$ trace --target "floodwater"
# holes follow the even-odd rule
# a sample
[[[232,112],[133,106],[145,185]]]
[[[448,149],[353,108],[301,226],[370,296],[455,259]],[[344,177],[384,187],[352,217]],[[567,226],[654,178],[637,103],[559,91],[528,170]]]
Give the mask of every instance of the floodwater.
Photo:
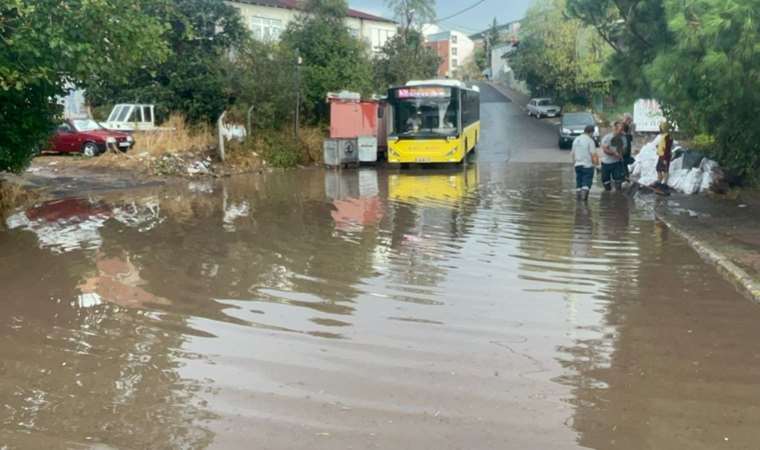
[[[595,194],[586,208],[573,201],[573,173],[565,166],[546,164],[491,165],[403,172],[306,170],[59,200],[13,214],[0,237],[0,448],[56,448],[457,449],[748,449],[760,446],[760,309],[739,294],[679,238],[652,219],[652,199]]]

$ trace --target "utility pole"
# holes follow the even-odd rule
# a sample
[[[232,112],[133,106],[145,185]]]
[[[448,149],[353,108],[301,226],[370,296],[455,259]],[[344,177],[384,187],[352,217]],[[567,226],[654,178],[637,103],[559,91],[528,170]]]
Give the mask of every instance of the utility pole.
[[[300,55],[300,50],[296,48],[296,104],[295,108],[294,129],[294,138],[298,138],[299,129],[300,127],[300,104],[301,100],[300,89],[300,68],[302,64],[302,58]]]
[[[408,36],[408,33],[412,26],[413,21],[414,19],[415,9],[411,8],[413,9],[408,9],[406,12],[406,24],[404,32],[404,35],[405,41]]]

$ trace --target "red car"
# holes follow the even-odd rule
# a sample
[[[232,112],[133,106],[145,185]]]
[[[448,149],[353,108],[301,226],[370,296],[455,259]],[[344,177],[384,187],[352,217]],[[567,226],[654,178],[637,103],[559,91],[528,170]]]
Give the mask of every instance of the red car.
[[[70,119],[64,121],[56,130],[54,135],[51,139],[47,151],[66,153],[81,153],[87,156],[94,156],[102,154],[110,145],[126,153],[134,144],[134,139],[129,134],[105,129],[93,119]]]

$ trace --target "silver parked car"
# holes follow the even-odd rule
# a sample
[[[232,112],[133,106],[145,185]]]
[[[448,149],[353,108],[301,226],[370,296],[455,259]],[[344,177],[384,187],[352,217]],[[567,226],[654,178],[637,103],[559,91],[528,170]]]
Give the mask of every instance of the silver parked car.
[[[529,116],[533,116],[538,118],[547,117],[555,117],[560,115],[561,108],[553,103],[552,99],[548,98],[535,98],[530,100],[527,106],[528,114]]]

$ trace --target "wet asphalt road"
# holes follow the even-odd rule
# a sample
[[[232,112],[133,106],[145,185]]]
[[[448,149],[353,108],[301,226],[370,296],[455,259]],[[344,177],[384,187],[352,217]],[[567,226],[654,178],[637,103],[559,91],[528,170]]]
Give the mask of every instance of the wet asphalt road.
[[[328,171],[313,169],[216,180],[60,199],[12,215],[0,235],[0,448],[496,449],[753,449],[759,441],[760,312],[678,238],[653,219],[653,197],[608,195],[595,190],[587,207],[573,200],[573,175],[551,125],[532,119],[487,87],[483,89],[483,138],[474,162],[467,167]]]

